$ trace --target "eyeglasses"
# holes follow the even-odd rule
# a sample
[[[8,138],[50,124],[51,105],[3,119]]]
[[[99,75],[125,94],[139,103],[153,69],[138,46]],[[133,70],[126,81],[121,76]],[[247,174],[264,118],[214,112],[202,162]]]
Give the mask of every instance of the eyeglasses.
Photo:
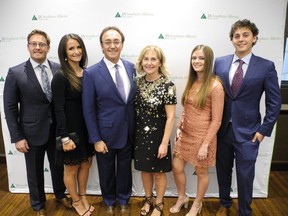
[[[39,48],[43,48],[49,46],[45,43],[39,42],[41,43],[33,42],[29,42],[28,44],[34,48],[37,48],[35,47],[39,46]]]
[[[112,45],[113,43],[114,46],[118,46],[123,42],[119,41],[103,41],[105,42],[101,42],[106,46],[107,46],[107,47]]]

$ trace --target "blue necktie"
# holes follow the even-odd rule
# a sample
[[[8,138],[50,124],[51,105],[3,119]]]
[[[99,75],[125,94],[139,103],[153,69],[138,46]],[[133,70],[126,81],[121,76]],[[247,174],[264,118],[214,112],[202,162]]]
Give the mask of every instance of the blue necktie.
[[[236,60],[239,61],[239,64],[232,81],[231,88],[233,95],[234,96],[235,96],[242,83],[243,79],[243,71],[242,66],[244,62],[240,59]]]
[[[41,69],[41,77],[43,90],[48,100],[51,102],[52,98],[51,86],[50,85],[49,79],[47,73],[45,69],[45,65],[39,65],[39,66]]]
[[[119,92],[123,100],[126,101],[126,96],[124,87],[124,83],[122,78],[118,69],[118,65],[116,63],[115,67],[116,81],[116,85]]]

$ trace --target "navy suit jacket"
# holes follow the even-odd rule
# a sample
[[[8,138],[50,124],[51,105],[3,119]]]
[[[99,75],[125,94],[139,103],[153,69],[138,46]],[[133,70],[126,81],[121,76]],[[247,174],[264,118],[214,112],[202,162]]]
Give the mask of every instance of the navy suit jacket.
[[[4,89],[4,108],[6,120],[10,134],[11,142],[14,143],[23,139],[26,139],[29,145],[36,146],[44,145],[48,141],[51,122],[55,119],[53,115],[52,105],[46,97],[36,76],[30,60],[29,60],[16,66],[9,68],[8,74],[6,78]],[[53,76],[60,66],[58,63],[49,61],[48,60]]]
[[[103,59],[100,62],[88,68],[84,71],[82,88],[83,88],[82,95],[84,116],[89,135],[89,142],[93,144],[101,140],[105,142],[108,148],[117,149],[123,148],[127,143],[128,136],[133,144],[134,136],[135,117],[134,104],[134,99],[136,91],[135,78],[135,72],[134,65],[128,61],[122,60],[130,81],[131,87],[127,100],[125,103],[119,93],[107,67]]]
[[[214,71],[216,75],[220,76],[225,89],[225,100],[224,111],[222,120],[222,124],[218,132],[218,136],[221,138],[225,133],[229,122],[232,118],[232,124],[235,137],[238,142],[245,142],[252,139],[257,131],[264,136],[270,136],[281,108],[281,97],[277,74],[274,63],[270,61],[254,55],[252,54],[249,65],[241,86],[235,97],[233,97],[229,81],[229,71],[233,59],[233,55],[226,56],[217,58],[215,61]],[[265,92],[265,115],[262,122],[260,111],[260,102],[263,92]]]

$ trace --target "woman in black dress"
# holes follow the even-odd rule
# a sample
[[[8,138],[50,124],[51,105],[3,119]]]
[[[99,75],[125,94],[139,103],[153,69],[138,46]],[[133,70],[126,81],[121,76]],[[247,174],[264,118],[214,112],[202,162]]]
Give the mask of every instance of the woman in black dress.
[[[144,205],[141,210],[140,215],[148,215],[151,209],[151,205],[153,201],[153,186],[155,180],[156,200],[156,205],[151,215],[154,216],[161,215],[164,205],[163,199],[167,185],[166,172],[170,172],[172,168],[171,161],[171,149],[169,140],[172,132],[175,116],[176,102],[177,104],[175,84],[168,80],[168,73],[166,67],[166,61],[163,51],[158,46],[147,46],[142,51],[136,63],[135,67],[139,75],[136,79],[137,89],[137,93],[135,98],[136,122],[134,157],[135,169],[141,171],[141,175],[146,198]]]
[[[64,163],[64,182],[69,193],[73,200],[72,205],[79,215],[89,216],[96,209],[91,205],[89,204],[86,198],[86,190],[89,173],[89,169],[91,166],[94,150],[93,145],[88,144],[88,135],[84,120],[82,109],[82,76],[84,67],[87,65],[87,54],[85,46],[82,39],[77,34],[67,34],[62,37],[59,44],[58,51],[58,55],[61,66],[61,68],[54,76],[51,85],[57,123],[57,136],[61,136],[61,140],[63,148],[63,151],[57,151],[57,160]],[[68,134],[73,132],[75,132],[79,138],[79,142],[75,143]]]

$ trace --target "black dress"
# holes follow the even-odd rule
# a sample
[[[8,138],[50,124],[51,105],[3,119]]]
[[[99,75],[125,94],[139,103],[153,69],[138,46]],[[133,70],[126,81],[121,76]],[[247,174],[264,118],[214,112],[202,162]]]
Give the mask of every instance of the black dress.
[[[168,172],[172,170],[171,153],[171,146],[169,142],[167,157],[160,159],[157,158],[158,153],[158,149],[162,141],[165,129],[166,119],[165,105],[173,104],[177,104],[176,95],[176,89],[174,83],[173,83],[163,76],[161,76],[156,80],[152,82],[146,81],[146,76],[136,77],[137,91],[135,99],[136,121],[134,156],[135,169],[147,172]]]
[[[56,154],[56,158],[57,162],[67,165],[79,165],[83,162],[88,160],[94,153],[94,145],[88,143],[88,134],[85,123],[83,114],[82,103],[82,92],[79,92],[71,88],[71,85],[69,81],[64,75],[62,71],[58,71],[54,76],[51,84],[53,100],[54,105],[57,124],[56,136],[66,137],[70,133],[75,131],[78,136],[80,141],[75,150],[65,152],[57,150]]]

